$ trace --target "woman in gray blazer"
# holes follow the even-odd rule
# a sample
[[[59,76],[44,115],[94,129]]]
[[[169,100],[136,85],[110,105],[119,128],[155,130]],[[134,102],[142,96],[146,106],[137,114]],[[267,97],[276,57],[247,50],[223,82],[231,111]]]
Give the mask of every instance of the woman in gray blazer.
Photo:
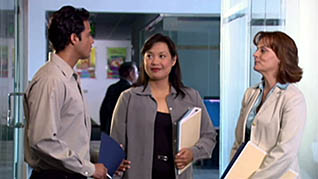
[[[295,43],[287,34],[280,32],[258,32],[254,38],[254,43],[257,47],[257,50],[254,54],[255,62],[254,69],[263,75],[262,82],[255,86],[247,89],[244,96],[240,115],[236,129],[236,139],[232,151],[232,158],[235,153],[241,144],[250,140],[268,153],[261,165],[250,178],[268,179],[279,178],[288,171],[299,173],[298,159],[297,154],[300,146],[306,118],[306,104],[302,92],[298,89],[294,83],[300,81],[302,77],[302,70],[298,65],[298,51]]]
[[[181,71],[178,56],[175,45],[170,38],[161,34],[155,34],[146,41],[142,50],[142,54],[144,58],[141,70],[141,75],[135,87],[128,89],[121,94],[115,108],[112,121],[111,136],[122,144],[127,154],[126,164],[130,164],[130,168],[124,173],[123,178],[128,179],[150,179],[163,178],[172,179],[176,178],[175,167],[182,169],[189,163],[196,160],[210,157],[216,142],[216,133],[199,93],[195,90],[184,86],[181,80]],[[202,114],[200,136],[199,141],[193,147],[181,149],[174,157],[172,149],[172,124],[175,122],[191,107],[198,107],[202,108]],[[192,167],[189,168],[177,177],[180,179],[192,179]]]

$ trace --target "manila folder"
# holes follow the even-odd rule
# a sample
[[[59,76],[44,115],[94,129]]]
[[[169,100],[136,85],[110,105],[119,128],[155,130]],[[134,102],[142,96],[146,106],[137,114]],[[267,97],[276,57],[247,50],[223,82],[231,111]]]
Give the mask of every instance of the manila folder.
[[[177,151],[179,151],[183,148],[189,148],[194,146],[198,141],[200,137],[201,117],[201,108],[197,107],[194,107],[189,109],[186,113],[177,123]],[[188,168],[192,163],[190,163],[182,169],[181,170],[177,170],[177,173],[180,174]]]
[[[285,172],[283,176],[279,178],[282,179],[296,179],[296,178],[298,175],[299,174],[295,171],[291,169],[290,169],[286,172]]]
[[[250,141],[244,146],[244,147],[236,159],[228,172],[225,176],[225,179],[229,179],[248,178],[259,168],[267,154],[266,152]]]

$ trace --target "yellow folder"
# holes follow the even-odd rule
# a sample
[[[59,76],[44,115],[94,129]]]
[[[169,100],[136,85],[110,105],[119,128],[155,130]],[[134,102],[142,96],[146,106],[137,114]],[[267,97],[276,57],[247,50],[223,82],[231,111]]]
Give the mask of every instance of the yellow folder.
[[[221,178],[228,179],[246,179],[250,178],[255,171],[260,167],[267,154],[267,152],[262,149],[255,144],[250,141],[247,144],[241,148],[242,150],[239,149],[239,154],[234,156],[232,160],[235,162],[231,161],[228,167]],[[290,169],[279,179],[294,179],[297,177],[298,173]]]
[[[267,153],[263,150],[250,141],[244,146],[244,147],[236,159],[227,173],[224,178],[227,179],[238,179],[238,178],[242,179],[246,179],[248,178],[259,168],[263,161]]]

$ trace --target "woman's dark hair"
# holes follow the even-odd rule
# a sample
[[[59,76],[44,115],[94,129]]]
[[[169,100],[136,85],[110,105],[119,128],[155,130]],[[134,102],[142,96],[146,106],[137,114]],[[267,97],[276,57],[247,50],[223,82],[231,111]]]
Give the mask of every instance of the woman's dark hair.
[[[256,34],[253,41],[256,46],[262,41],[263,44],[273,50],[280,61],[279,66],[279,70],[277,76],[277,78],[278,82],[283,84],[297,82],[301,80],[303,71],[302,70],[298,65],[299,61],[298,56],[298,50],[296,45],[293,39],[286,34],[282,32],[277,31],[271,32],[265,32],[261,31]]]
[[[169,81],[172,86],[176,89],[177,93],[178,96],[180,93],[183,98],[185,94],[182,90],[182,88],[186,88],[185,87],[182,81],[182,77],[180,65],[177,51],[176,47],[174,43],[169,37],[164,35],[160,33],[157,33],[148,38],[145,42],[141,52],[142,56],[144,56],[146,52],[150,50],[153,46],[155,43],[162,42],[166,44],[167,45],[172,58],[176,58],[176,62],[174,66],[173,66],[169,75]],[[144,63],[142,63],[140,70],[140,76],[136,84],[136,86],[142,86],[146,87],[148,83],[149,79],[149,77],[144,68]]]
[[[70,42],[70,40],[71,34],[75,33],[81,41],[81,32],[85,30],[84,21],[85,21],[89,19],[89,13],[86,9],[82,8],[81,9],[77,9],[71,6],[64,6],[59,10],[53,13],[48,26],[48,38],[56,52],[57,53],[60,51],[64,50],[64,49]]]

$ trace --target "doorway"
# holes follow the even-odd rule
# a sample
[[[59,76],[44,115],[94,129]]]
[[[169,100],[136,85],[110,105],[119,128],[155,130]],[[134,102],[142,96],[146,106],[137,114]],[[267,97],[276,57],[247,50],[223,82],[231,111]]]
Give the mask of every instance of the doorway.
[[[23,94],[25,83],[25,77],[26,62],[21,58],[24,51],[23,44],[24,40],[22,35],[24,24],[22,13],[24,13],[24,5],[22,1],[18,0],[13,1],[11,0],[4,0],[0,2],[0,45],[0,126],[0,168],[1,178],[10,179],[23,178],[25,166],[24,164],[23,149],[23,127],[24,119],[22,102],[23,100]]]

